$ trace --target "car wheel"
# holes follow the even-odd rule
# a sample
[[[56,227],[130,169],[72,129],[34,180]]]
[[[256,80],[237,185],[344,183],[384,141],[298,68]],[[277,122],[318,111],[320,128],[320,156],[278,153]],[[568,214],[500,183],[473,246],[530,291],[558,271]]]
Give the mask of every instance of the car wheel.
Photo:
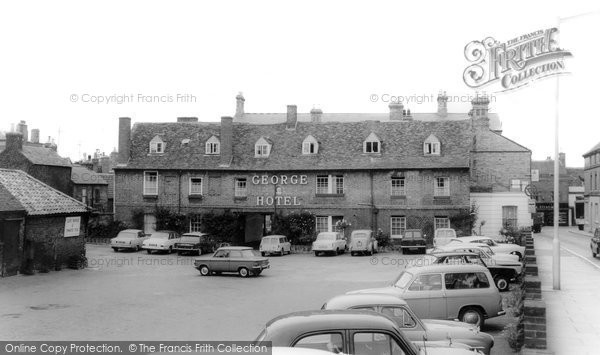
[[[504,276],[498,275],[494,280],[496,284],[496,285],[500,292],[504,292],[509,290],[509,282],[508,278]]]
[[[209,276],[211,274],[210,270],[207,265],[202,265],[199,269],[201,275],[204,276]]]
[[[594,259],[597,255],[598,254],[594,252],[592,248],[592,257],[594,257]]]
[[[138,244],[136,247],[136,251],[138,252],[142,249],[141,248]]]
[[[357,254],[353,251],[351,251],[350,254],[351,256],[355,256]]]
[[[373,255],[373,251],[372,248],[367,251],[365,253],[370,256],[371,255]]]
[[[318,256],[320,254],[318,253],[320,252],[316,251],[314,252],[315,256]]]
[[[147,249],[147,254],[151,254],[152,251],[149,249]]]
[[[177,255],[181,256],[183,253],[182,251],[177,251]]]
[[[247,268],[243,267],[238,270],[238,272],[239,276],[243,278],[244,278],[248,277],[249,273],[249,270]]]
[[[173,252],[173,251],[172,247],[169,247],[168,252],[170,254],[174,253]]]
[[[283,247],[280,251],[280,256],[284,256],[285,253]]]
[[[340,253],[340,252],[339,248],[336,248],[335,255],[339,255]]]
[[[111,248],[115,251],[113,252],[118,252],[118,248],[115,247]]]
[[[478,326],[482,329],[484,322],[484,318],[483,314],[479,309],[472,307],[468,307],[460,311],[459,319],[460,321]]]
[[[261,252],[261,256],[264,257],[266,256],[266,253],[265,252]]]

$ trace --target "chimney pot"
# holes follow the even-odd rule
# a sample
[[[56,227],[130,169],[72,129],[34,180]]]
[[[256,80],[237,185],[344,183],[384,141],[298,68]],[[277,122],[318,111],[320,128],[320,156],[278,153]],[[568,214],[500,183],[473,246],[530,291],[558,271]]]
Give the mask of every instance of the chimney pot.
[[[445,91],[444,92],[440,91],[437,98],[438,106],[438,110],[437,112],[438,116],[443,117],[447,117],[447,104],[448,98]]]
[[[23,141],[26,142],[29,140],[28,133],[28,127],[26,123],[26,121],[22,120],[18,123],[17,127],[17,131],[21,133],[23,138]]]
[[[297,120],[297,106],[295,105],[288,105],[287,108],[287,112],[286,129],[294,129],[296,128]]]
[[[40,139],[39,141],[40,135],[40,130],[38,129],[32,129],[31,132],[31,142],[36,144],[40,143]]]
[[[403,120],[404,114],[404,107],[402,103],[400,102],[401,103],[395,102],[397,103],[390,103],[388,106],[390,110],[390,120]]]
[[[236,97],[236,109],[235,118],[238,119],[242,118],[244,115],[245,114],[244,107],[245,98],[244,98],[242,93],[240,91]]]
[[[315,108],[313,108],[310,112],[311,118],[311,122],[321,122],[322,116],[323,113],[321,109]]]

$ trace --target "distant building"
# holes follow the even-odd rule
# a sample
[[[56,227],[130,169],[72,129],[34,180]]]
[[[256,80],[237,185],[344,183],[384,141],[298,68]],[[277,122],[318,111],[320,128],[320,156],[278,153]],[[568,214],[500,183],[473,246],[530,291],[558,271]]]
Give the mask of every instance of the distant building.
[[[583,155],[585,160],[584,171],[584,202],[585,230],[593,231],[600,226],[600,143],[598,143],[589,151]]]
[[[532,161],[531,176],[532,174],[532,183],[537,210],[544,213],[544,225],[553,225],[554,195],[554,161],[550,156],[546,160]],[[566,226],[574,224],[574,202],[577,195],[578,188],[583,187],[583,169],[566,167],[566,153],[559,153],[559,225]]]
[[[106,175],[110,176],[112,174],[99,174],[82,166],[74,165],[72,168],[71,180],[73,185],[73,189],[71,196],[77,200],[80,201],[92,209],[99,212],[107,212],[112,211],[112,201],[109,203],[108,187],[109,183]]]
[[[41,144],[38,142],[30,142],[24,141],[24,135],[20,132],[7,132],[5,141],[0,143],[0,168],[22,170],[37,179],[66,194],[71,194],[72,190],[71,183],[71,163],[69,159],[63,158],[58,155],[56,145],[52,143]]]
[[[355,228],[378,228],[395,237],[402,236],[406,228],[421,228],[430,236],[436,228],[453,227],[451,220],[470,209],[472,202],[480,204],[479,219],[486,221],[481,233],[497,234],[504,225],[531,227],[531,216],[528,210],[528,198],[522,190],[529,182],[531,151],[503,136],[497,115],[489,113],[489,99],[480,97],[474,99],[471,114],[448,114],[446,108],[447,96],[439,94],[437,113],[412,113],[400,103],[389,105],[390,113],[327,114],[318,109],[299,114],[295,105],[289,105],[285,113],[245,113],[243,96],[236,96],[236,117],[222,117],[220,123],[198,122],[197,118],[185,117],[171,123],[136,123],[132,130],[130,117],[119,120],[119,163],[115,168],[115,218],[130,223],[134,209],[143,210],[147,230],[153,229],[155,206],[161,206],[189,216],[229,210],[242,214],[245,221],[245,242],[255,241],[270,230],[271,219],[276,210],[283,213],[309,211],[316,215],[316,231],[334,230],[337,221],[346,220]],[[199,221],[192,218],[188,229],[199,230]]]
[[[27,174],[20,170],[0,169],[0,244],[2,248],[0,255],[0,271],[3,277],[16,274],[19,270],[23,271],[42,270],[64,267],[75,261],[80,260],[85,256],[85,242],[88,214],[88,208],[83,204]]]

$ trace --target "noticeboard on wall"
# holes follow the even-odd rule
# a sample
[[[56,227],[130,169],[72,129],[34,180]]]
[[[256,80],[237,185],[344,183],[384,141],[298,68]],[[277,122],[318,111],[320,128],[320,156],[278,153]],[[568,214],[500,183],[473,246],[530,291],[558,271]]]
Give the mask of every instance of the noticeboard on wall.
[[[79,216],[75,217],[66,217],[65,221],[64,236],[65,237],[72,237],[79,236],[80,233],[81,217]]]

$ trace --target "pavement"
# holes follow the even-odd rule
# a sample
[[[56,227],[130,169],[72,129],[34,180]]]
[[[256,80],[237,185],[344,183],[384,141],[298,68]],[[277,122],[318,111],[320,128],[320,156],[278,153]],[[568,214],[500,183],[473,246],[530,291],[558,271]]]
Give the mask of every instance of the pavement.
[[[546,303],[547,321],[547,341],[548,349],[556,354],[600,354],[600,308],[597,303],[600,295],[600,259],[592,258],[589,248],[589,240],[591,233],[580,231],[575,227],[559,227],[559,237],[561,241],[560,264],[560,290],[553,290],[552,253],[552,240],[553,232],[552,227],[545,227],[541,234],[534,234],[534,242],[540,278],[542,283],[542,296]]]

